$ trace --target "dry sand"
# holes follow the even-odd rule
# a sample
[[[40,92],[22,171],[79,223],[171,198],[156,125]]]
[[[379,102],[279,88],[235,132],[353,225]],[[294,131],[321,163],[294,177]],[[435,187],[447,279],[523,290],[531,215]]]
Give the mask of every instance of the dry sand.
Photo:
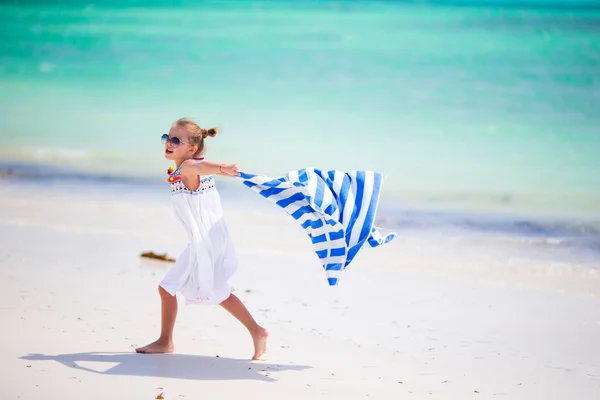
[[[171,215],[168,196],[162,203],[126,196],[84,197],[4,185],[0,189],[0,309],[2,320],[0,387],[6,399],[155,399],[161,392],[165,399],[211,398],[310,399],[555,399],[600,400],[600,280],[594,269],[527,263],[514,259],[470,257],[467,244],[450,238],[402,237],[382,248],[364,250],[344,274],[339,287],[329,288],[309,241],[291,219],[273,207],[271,212],[226,208],[226,218],[237,245],[241,263],[235,292],[270,332],[269,348],[261,361],[250,361],[253,344],[242,326],[219,307],[181,305],[175,332],[176,355],[136,355],[134,348],[156,339],[159,331],[158,281],[171,264],[140,259],[139,254],[150,250],[176,257],[184,246],[185,235]]]

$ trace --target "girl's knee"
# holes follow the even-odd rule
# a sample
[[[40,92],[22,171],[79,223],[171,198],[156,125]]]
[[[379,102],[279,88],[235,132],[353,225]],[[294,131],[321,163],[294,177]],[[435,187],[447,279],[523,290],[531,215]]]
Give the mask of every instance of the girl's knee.
[[[161,286],[159,284],[158,289],[158,291],[161,298],[170,298],[175,297],[172,295],[168,292]]]
[[[230,295],[219,303],[219,305],[223,306],[231,302],[232,298],[233,298],[233,294],[231,292]]]

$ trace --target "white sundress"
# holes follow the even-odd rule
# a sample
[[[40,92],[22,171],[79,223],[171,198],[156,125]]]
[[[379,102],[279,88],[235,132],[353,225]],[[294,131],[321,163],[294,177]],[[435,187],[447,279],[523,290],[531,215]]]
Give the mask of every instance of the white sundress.
[[[174,213],[183,225],[188,234],[189,242],[186,248],[177,259],[174,266],[169,271],[160,283],[161,287],[173,296],[180,291],[185,299],[186,304],[218,304],[227,299],[232,292],[231,281],[237,269],[238,263],[236,252],[223,217],[220,197],[212,175],[200,177],[200,184],[197,190],[191,191],[185,186],[180,178],[181,165],[169,175],[176,180],[170,183]]]

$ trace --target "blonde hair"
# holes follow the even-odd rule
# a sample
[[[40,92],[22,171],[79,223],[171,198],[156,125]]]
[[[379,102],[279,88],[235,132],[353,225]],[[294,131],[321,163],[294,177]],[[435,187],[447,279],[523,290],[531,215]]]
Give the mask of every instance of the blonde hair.
[[[190,145],[194,145],[198,147],[198,149],[194,155],[194,157],[198,157],[202,155],[205,151],[205,146],[204,139],[208,136],[212,137],[216,136],[220,132],[219,128],[214,127],[209,129],[201,128],[197,123],[190,119],[186,118],[181,118],[175,121],[174,125],[182,127],[185,129],[188,135],[188,141]]]

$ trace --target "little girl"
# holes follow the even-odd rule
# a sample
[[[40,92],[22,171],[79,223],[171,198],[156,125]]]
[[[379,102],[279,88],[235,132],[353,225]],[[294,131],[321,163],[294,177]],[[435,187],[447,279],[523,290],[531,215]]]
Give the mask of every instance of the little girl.
[[[185,298],[186,304],[219,304],[241,322],[251,334],[254,345],[254,354],[252,359],[258,359],[266,350],[267,330],[258,325],[244,305],[231,291],[230,281],[237,269],[237,259],[235,250],[222,215],[220,198],[215,186],[213,175],[238,176],[239,165],[233,164],[223,164],[206,161],[201,157],[204,152],[204,141],[207,136],[214,137],[218,132],[216,128],[204,129],[191,120],[181,118],[174,122],[168,134],[162,135],[162,141],[165,145],[165,158],[175,162],[176,168],[170,168],[168,172],[174,210],[176,215],[188,233],[189,243],[172,268],[160,283],[158,289],[161,299],[162,312],[160,337],[157,341],[135,350],[139,353],[170,353],[174,352],[173,331],[178,307],[176,293],[181,292]]]

